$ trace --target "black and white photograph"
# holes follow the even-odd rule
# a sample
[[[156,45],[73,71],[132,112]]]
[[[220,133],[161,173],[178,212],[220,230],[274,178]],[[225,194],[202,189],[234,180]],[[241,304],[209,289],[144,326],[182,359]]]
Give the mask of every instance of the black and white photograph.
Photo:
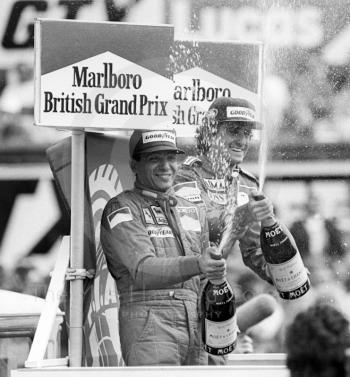
[[[140,376],[305,377],[350,377],[350,167],[350,0],[1,0],[0,11],[0,377]]]

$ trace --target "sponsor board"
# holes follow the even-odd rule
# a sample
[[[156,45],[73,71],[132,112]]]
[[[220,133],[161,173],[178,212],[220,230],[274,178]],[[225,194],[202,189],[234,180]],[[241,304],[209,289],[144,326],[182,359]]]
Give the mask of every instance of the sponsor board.
[[[179,41],[174,42],[172,49],[172,69],[174,76],[172,123],[178,134],[182,136],[193,136],[197,127],[201,125],[202,120],[213,100],[222,96],[227,96],[245,98],[253,104],[256,111],[245,115],[261,120],[261,90],[263,45],[259,43],[220,42],[202,41]],[[235,61],[235,64],[227,64],[231,61]]]
[[[173,28],[169,26],[134,25],[119,23],[54,20],[39,20],[35,24],[35,51],[36,55],[35,76],[35,124],[45,126],[69,129],[75,128],[92,130],[169,128],[171,121],[170,113],[172,92],[171,75],[168,69],[169,49],[173,39]],[[58,34],[62,35],[60,39],[56,39]],[[69,37],[74,34],[74,41]]]
[[[194,42],[173,40],[173,28],[169,26],[136,25],[121,23],[92,22],[38,19],[35,24],[35,124],[57,128],[97,130],[176,128],[178,136],[193,136],[211,102],[221,96],[243,97],[255,105],[258,121],[261,113],[260,102],[262,59],[262,43],[245,44],[232,42],[219,43],[203,41]],[[236,64],[227,64],[227,62],[236,60]],[[143,41],[138,40],[141,32]],[[74,33],[75,39],[68,38]],[[62,39],[57,39],[57,34],[61,35]]]

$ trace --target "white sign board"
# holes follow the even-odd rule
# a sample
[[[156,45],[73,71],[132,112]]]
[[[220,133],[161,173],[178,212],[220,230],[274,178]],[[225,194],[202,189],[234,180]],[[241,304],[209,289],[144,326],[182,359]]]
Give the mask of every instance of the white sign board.
[[[98,23],[45,20],[37,20],[35,26],[36,60],[35,125],[69,129],[106,130],[121,129],[148,129],[167,128],[171,126],[172,75],[166,67],[173,36],[171,26],[143,26],[102,22]],[[52,29],[56,27],[66,43],[62,45],[62,39],[58,40]],[[133,46],[135,50],[122,48],[126,38],[129,46]],[[140,45],[140,29],[144,43]],[[48,53],[56,45],[53,55]],[[106,42],[106,34],[109,38]]]

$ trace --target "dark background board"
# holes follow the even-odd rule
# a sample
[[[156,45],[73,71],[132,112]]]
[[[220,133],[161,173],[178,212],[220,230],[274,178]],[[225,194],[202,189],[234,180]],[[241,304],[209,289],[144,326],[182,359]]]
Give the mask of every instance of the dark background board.
[[[245,43],[237,41],[229,41],[225,42],[219,41],[208,41],[204,40],[194,41],[179,40],[174,42],[174,50],[178,52],[177,61],[173,68],[173,73],[177,74],[185,69],[189,69],[195,67],[199,67],[228,81],[236,84],[246,89],[256,93],[258,92],[259,75],[262,75],[262,66],[260,65],[259,56],[262,51],[262,43]]]
[[[44,20],[40,23],[42,28],[41,47],[42,51],[41,60],[42,75],[107,51],[114,53],[128,60],[136,63],[152,71],[169,78],[171,77],[171,72],[167,70],[169,55],[169,47],[173,40],[173,28],[169,25],[155,26],[147,25],[147,33],[142,25],[137,26],[129,24],[119,24],[108,22],[101,23],[89,22],[74,22],[66,20]],[[67,44],[67,39],[71,42]],[[129,43],[132,39],[133,43]],[[157,43],[153,43],[156,39]]]

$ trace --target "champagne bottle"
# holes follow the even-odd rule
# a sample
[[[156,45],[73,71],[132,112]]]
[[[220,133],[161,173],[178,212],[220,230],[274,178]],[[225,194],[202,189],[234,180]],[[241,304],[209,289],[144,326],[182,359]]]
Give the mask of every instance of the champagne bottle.
[[[269,270],[272,276],[272,280],[282,299],[291,300],[296,299],[306,294],[310,288],[310,282],[300,254],[294,239],[286,227],[276,221],[272,226],[262,227],[260,236],[261,246],[265,259],[269,266]]]
[[[233,351],[235,348],[237,340],[237,326],[236,319],[235,296],[231,287],[227,280],[223,278],[220,280],[208,281],[202,294],[202,309],[204,314],[202,322],[202,336],[204,344],[204,349],[209,353],[213,355],[225,355]]]

